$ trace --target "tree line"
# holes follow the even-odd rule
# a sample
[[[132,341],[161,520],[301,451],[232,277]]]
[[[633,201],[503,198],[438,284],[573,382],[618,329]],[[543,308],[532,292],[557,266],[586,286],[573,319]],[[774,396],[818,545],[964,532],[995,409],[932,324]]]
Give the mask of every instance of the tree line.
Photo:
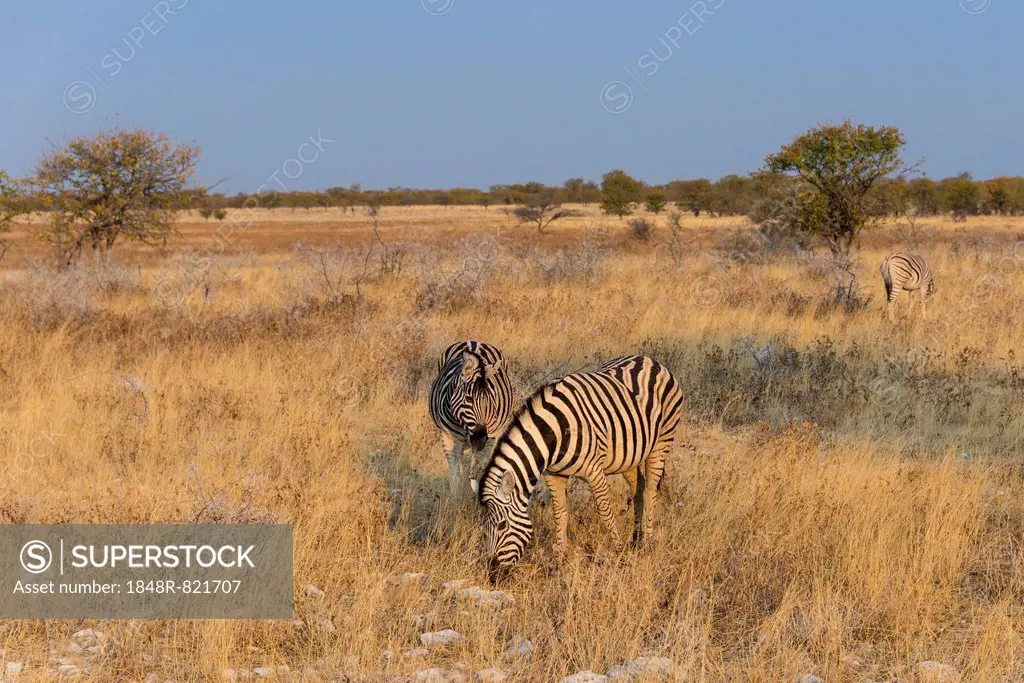
[[[201,150],[193,145],[172,142],[164,135],[148,131],[116,129],[74,139],[43,154],[31,177],[15,181],[0,170],[0,259],[4,251],[3,233],[19,213],[45,211],[49,222],[34,234],[52,245],[61,265],[74,263],[86,247],[105,256],[120,238],[162,245],[173,232],[173,212],[184,209],[197,210],[203,217],[223,220],[232,209],[340,207],[346,209],[423,205],[502,207],[522,224],[533,225],[541,233],[554,221],[579,213],[563,204],[599,204],[604,213],[622,218],[642,206],[657,215],[674,203],[676,211],[696,216],[747,215],[767,234],[803,242],[820,239],[835,253],[846,253],[862,228],[888,216],[951,214],[956,220],[977,215],[1016,215],[1024,213],[1024,177],[1002,177],[978,182],[967,173],[936,181],[916,173],[919,164],[906,168],[900,155],[906,142],[897,128],[856,125],[848,121],[839,125],[822,125],[805,132],[767,158],[763,167],[750,175],[648,184],[619,169],[609,171],[597,182],[576,177],[554,187],[536,181],[491,187],[439,189],[332,187],[321,192],[307,191],[224,194],[192,183]]]
[[[260,207],[310,210],[319,207],[358,208],[373,205],[389,207],[434,205],[447,206],[518,207],[544,201],[560,204],[603,204],[607,184],[572,177],[559,187],[533,181],[508,185],[495,185],[486,190],[474,188],[422,189],[395,187],[382,190],[362,188],[358,185],[329,188],[323,191],[263,192],[258,197]],[[1024,215],[1024,177],[1002,177],[978,181],[967,172],[937,181],[927,177],[882,179],[872,191],[873,213],[897,217],[911,213],[930,216],[948,214],[958,217],[985,215]],[[669,203],[694,216],[747,216],[764,195],[764,184],[754,175],[743,176],[731,174],[714,181],[707,179],[677,180],[664,184],[648,184],[636,179],[636,189],[626,189],[629,199],[636,207],[647,204],[657,214]],[[252,195],[241,193],[230,195],[191,189],[185,205],[211,215],[214,211],[244,207]]]
[[[449,206],[518,207],[544,200],[558,204],[601,204],[605,197],[604,184],[573,177],[560,186],[550,186],[535,181],[506,185],[495,185],[486,190],[474,188],[422,189],[395,187],[384,189],[364,189],[358,185],[328,188],[323,191],[268,191],[257,195],[244,193],[228,194],[197,188],[183,190],[178,208],[198,210],[206,217],[217,217],[218,211],[248,207],[256,200],[259,207],[309,210],[328,207],[353,209],[369,206]],[[987,215],[1024,215],[1024,177],[1002,177],[978,181],[967,172],[937,181],[927,177],[882,179],[872,191],[873,212],[880,215],[901,216],[910,213],[926,216],[950,214],[956,217]],[[729,174],[715,181],[707,179],[677,180],[662,184],[648,184],[636,179],[636,188],[625,190],[634,207],[648,204],[656,214],[670,203],[693,216],[748,216],[765,192],[764,184],[755,176]],[[29,192],[20,195],[18,203],[27,210],[47,211],[46,198],[39,194]]]

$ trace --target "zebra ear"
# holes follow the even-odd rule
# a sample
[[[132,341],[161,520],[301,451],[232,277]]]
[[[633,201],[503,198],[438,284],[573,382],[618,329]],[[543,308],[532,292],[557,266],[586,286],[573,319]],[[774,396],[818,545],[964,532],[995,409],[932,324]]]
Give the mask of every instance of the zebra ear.
[[[470,479],[470,487],[474,495],[479,495],[479,481],[475,479]]]
[[[464,353],[463,358],[462,373],[463,377],[467,378],[471,377],[480,366],[480,361],[474,354]]]
[[[503,361],[497,361],[497,362],[490,364],[484,366],[484,375],[487,380],[491,380],[503,370]]]
[[[499,492],[504,502],[510,502],[514,493],[515,488],[514,475],[510,472],[506,472],[502,476],[498,489]]]

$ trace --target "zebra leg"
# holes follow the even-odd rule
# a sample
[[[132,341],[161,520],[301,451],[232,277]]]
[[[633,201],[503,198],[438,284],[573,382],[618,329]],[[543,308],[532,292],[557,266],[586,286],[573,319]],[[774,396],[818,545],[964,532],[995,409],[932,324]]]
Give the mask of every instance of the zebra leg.
[[[460,482],[465,482],[476,476],[478,461],[478,456],[485,462],[490,448],[495,441],[489,438],[481,451],[469,447],[470,455],[469,459],[461,458],[462,467],[460,477]]]
[[[926,318],[926,303],[927,297],[925,284],[920,287],[921,293],[921,305],[922,319]]]
[[[633,537],[632,542],[635,547],[639,547],[642,541],[643,535],[643,531],[642,527],[647,507],[647,503],[648,477],[645,469],[638,468],[635,470],[636,478],[636,486],[634,492],[633,521]]]
[[[645,488],[643,492],[643,511],[637,510],[637,528],[640,533],[634,540],[637,546],[641,545],[644,539],[648,538],[653,530],[653,516],[661,480],[664,474],[666,458],[672,447],[671,441],[666,444],[659,445],[646,461],[645,470]]]
[[[462,458],[465,448],[465,444],[460,440],[445,431],[442,434],[442,443],[448,463],[449,475],[450,497],[454,500],[458,498],[463,481],[461,475],[461,464]]]
[[[621,551],[623,547],[612,512],[610,490],[606,476],[601,470],[580,475],[588,482],[595,499],[601,519],[612,538],[613,544],[616,551]]]
[[[559,560],[563,559],[567,550],[567,530],[568,516],[566,496],[566,489],[569,478],[548,475],[544,475],[544,479],[550,492],[556,530],[555,553]]]
[[[887,297],[887,306],[890,322],[895,322],[896,318],[896,307],[898,298],[903,289],[894,286],[891,292]]]
[[[630,493],[627,498],[625,511],[628,511],[636,498],[638,485],[638,480],[639,468],[621,473],[630,489]]]

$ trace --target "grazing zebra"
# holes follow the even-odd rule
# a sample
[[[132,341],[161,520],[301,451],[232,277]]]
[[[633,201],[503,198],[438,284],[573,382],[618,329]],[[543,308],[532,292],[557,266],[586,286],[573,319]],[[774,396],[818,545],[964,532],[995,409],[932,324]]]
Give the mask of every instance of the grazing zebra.
[[[570,476],[586,479],[594,496],[601,519],[612,535],[616,548],[622,547],[612,514],[607,475],[622,473],[634,489],[633,543],[638,544],[651,529],[655,499],[682,412],[683,393],[668,369],[649,357],[631,356],[612,360],[593,372],[567,375],[537,390],[521,409],[496,444],[490,460],[474,488],[484,509],[486,546],[490,559],[490,575],[493,581],[501,570],[518,562],[532,534],[532,522],[527,508],[530,496],[542,477],[551,491],[556,530],[556,554],[563,556],[567,547],[566,487]]]
[[[452,497],[456,497],[470,470],[462,460],[467,443],[474,452],[472,459],[475,465],[475,452],[484,448],[488,439],[495,439],[512,415],[513,393],[504,356],[496,347],[478,341],[466,341],[452,344],[441,355],[438,365],[438,374],[431,386],[428,412],[441,433],[442,443],[449,466],[449,484]]]
[[[885,286],[888,316],[891,322],[895,320],[894,307],[895,300],[901,291],[921,290],[921,302],[922,316],[926,315],[926,299],[935,292],[935,287],[932,272],[924,258],[918,255],[901,252],[896,252],[886,257],[881,264],[881,273]]]

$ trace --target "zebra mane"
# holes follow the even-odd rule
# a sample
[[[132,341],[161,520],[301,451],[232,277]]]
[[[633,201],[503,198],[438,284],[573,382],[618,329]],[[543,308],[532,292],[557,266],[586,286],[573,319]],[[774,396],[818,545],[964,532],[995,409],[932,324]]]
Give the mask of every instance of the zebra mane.
[[[529,410],[535,400],[550,386],[562,378],[558,378],[536,389],[515,410],[512,414],[503,433],[496,439],[488,462],[480,474],[477,496],[478,502],[482,505],[486,487],[485,482],[493,470],[499,467],[496,462],[506,438],[523,414]],[[508,468],[502,468],[503,473],[508,471]]]

